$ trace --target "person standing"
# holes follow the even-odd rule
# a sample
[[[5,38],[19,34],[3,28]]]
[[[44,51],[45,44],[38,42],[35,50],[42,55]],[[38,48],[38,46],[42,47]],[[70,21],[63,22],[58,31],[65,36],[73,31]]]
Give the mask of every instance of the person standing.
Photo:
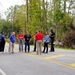
[[[51,44],[51,48],[49,52],[54,52],[55,50],[54,49],[54,45],[55,33],[52,28],[51,30],[50,40]]]
[[[3,41],[3,51],[4,53],[5,44],[6,40],[5,42],[5,37],[4,32],[1,32]]]
[[[42,50],[42,45],[43,39],[43,35],[39,30],[36,35],[35,33],[36,45],[37,51],[37,55],[40,54],[41,56]]]
[[[24,35],[21,31],[18,35],[18,39],[19,45],[19,52],[21,52],[22,51],[23,53],[23,43]]]
[[[34,48],[33,52],[36,52],[36,40],[34,35]],[[36,31],[35,35],[37,33]]]
[[[25,36],[24,34],[25,44],[25,53],[28,45],[28,54],[30,51],[30,46],[31,36],[27,30]]]
[[[0,52],[4,52],[4,44],[5,40],[4,39],[2,36],[2,34],[0,34]]]
[[[46,33],[44,37],[44,48],[43,53],[44,53],[48,53],[48,49],[49,37],[48,33],[46,31]],[[46,48],[46,52],[45,52],[45,48]]]
[[[9,44],[9,53],[12,52],[10,53],[14,53],[14,44],[16,40],[15,36],[15,32],[12,32],[12,33],[9,38],[10,43]]]

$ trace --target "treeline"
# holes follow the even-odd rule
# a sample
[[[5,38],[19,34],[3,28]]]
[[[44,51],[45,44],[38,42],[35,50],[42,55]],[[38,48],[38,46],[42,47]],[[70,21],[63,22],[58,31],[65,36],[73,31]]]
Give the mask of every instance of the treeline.
[[[51,27],[52,28],[55,30],[56,36],[56,40],[61,40],[62,42],[62,38],[64,43],[65,43],[65,41],[66,35],[72,32],[73,33],[75,30],[75,26],[74,28],[75,24],[74,25],[75,21],[75,16],[74,12],[75,8],[75,0],[49,0],[51,1],[47,0],[25,0],[25,3],[27,4],[23,5],[18,6],[20,5],[11,6],[10,9],[9,7],[5,13],[6,15],[6,20],[1,20],[0,23],[1,28],[0,29],[1,30],[5,31],[5,32],[7,36],[9,32],[12,31],[16,31],[18,33],[19,31],[23,31],[24,34],[27,29],[31,34],[33,36],[37,30],[41,30],[44,34],[46,30],[47,31],[50,32]],[[75,46],[75,39],[71,39],[73,40],[72,46],[72,48],[74,44]],[[72,45],[68,45],[66,44],[64,45],[69,47]],[[71,38],[74,36],[69,37]],[[75,34],[73,34],[71,35],[75,35]],[[71,40],[70,42],[72,42]]]

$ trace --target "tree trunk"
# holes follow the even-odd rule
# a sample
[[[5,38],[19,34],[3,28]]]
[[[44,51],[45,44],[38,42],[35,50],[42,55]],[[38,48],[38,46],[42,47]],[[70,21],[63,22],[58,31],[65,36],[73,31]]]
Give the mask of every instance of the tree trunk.
[[[64,13],[66,13],[66,0],[64,0]]]
[[[26,23],[25,30],[27,30],[28,18],[28,0],[26,0]]]
[[[46,1],[45,3],[45,0],[43,0],[43,11],[44,9],[43,14],[43,20],[44,30],[47,29],[47,23],[46,25],[47,21],[47,0]],[[46,2],[46,6],[45,4]]]

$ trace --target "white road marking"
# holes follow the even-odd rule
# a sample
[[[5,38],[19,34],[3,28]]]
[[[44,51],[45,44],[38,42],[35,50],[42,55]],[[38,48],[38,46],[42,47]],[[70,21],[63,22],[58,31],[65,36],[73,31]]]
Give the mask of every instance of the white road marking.
[[[3,75],[7,75],[3,72],[4,71],[0,69],[0,73]]]

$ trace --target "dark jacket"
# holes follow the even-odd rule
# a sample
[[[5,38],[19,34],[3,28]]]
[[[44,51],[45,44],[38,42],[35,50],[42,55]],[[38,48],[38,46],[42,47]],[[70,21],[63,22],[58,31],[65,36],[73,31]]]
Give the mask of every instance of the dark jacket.
[[[0,52],[4,52],[4,47],[5,41],[3,37],[0,41]]]

